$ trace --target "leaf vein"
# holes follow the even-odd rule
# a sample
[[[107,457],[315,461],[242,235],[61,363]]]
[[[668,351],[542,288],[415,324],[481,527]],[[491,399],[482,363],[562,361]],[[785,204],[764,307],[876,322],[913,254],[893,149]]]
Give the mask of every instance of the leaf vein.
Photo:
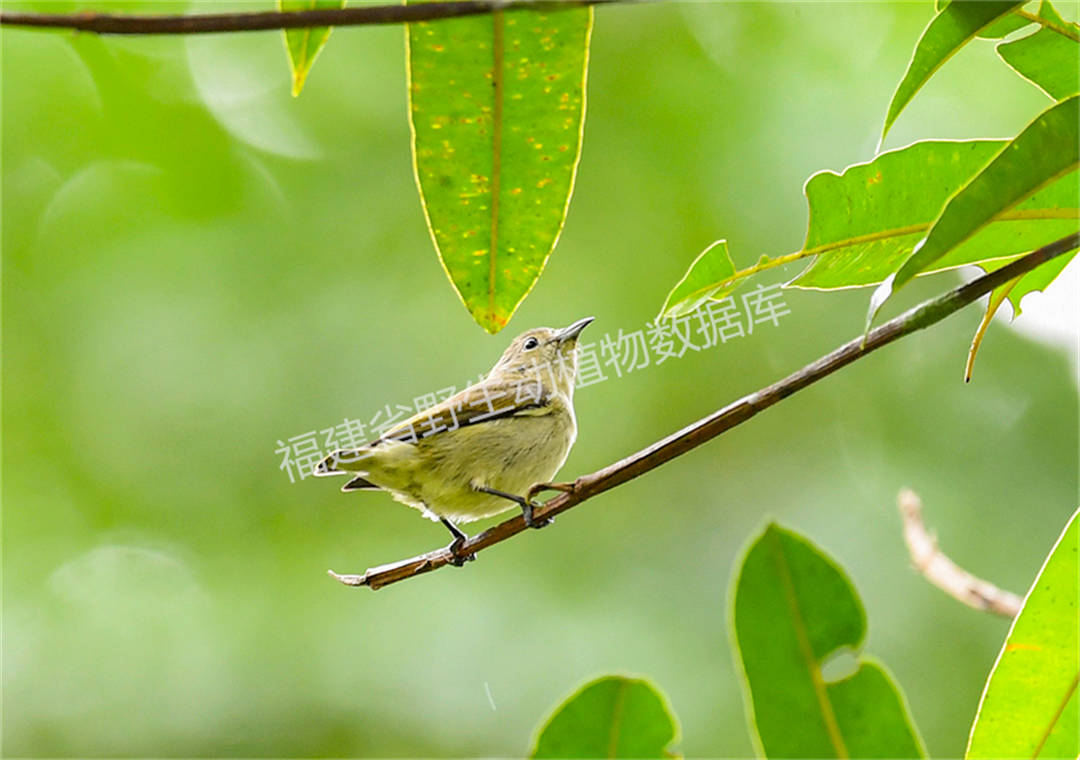
[[[834,710],[828,695],[821,669],[814,655],[798,601],[791,573],[777,535],[771,529],[768,533],[770,552],[773,556],[784,588],[785,598],[790,609],[794,627],[802,655],[805,661],[828,735],[838,758],[847,759],[849,755],[838,725]]]

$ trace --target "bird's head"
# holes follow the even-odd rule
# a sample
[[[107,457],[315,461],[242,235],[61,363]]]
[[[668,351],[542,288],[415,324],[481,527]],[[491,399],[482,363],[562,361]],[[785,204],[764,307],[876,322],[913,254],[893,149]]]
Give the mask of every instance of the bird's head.
[[[562,329],[543,327],[528,330],[515,338],[489,373],[489,377],[499,374],[541,380],[545,385],[552,384],[553,389],[571,395],[577,372],[577,344],[580,333],[593,321],[595,317],[586,317]]]

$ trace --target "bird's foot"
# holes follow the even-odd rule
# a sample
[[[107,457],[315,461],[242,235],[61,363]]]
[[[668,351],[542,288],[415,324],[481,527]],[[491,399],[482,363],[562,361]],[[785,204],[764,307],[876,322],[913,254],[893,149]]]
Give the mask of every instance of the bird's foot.
[[[549,517],[545,518],[541,521],[534,520],[532,515],[533,509],[544,506],[544,503],[537,502],[534,497],[543,491],[552,490],[568,493],[572,492],[574,487],[572,483],[555,483],[540,483],[532,485],[527,492],[525,499],[528,508],[523,507],[523,512],[525,512],[525,521],[528,526],[534,528],[541,528],[554,523],[554,517]]]
[[[554,522],[554,517],[548,517],[541,520],[534,520],[533,509],[544,505],[535,501],[534,497],[541,492],[551,490],[569,493],[575,488],[573,483],[548,482],[535,484],[529,488],[522,505],[523,515],[527,526],[536,529],[546,527]]]
[[[521,505],[522,513],[524,521],[527,527],[534,529],[540,529],[554,523],[554,517],[549,517],[537,520],[534,516],[534,507],[543,505],[534,504],[530,499],[525,499]]]
[[[462,567],[465,563],[476,559],[476,553],[462,553],[462,548],[467,540],[464,536],[458,536],[448,545],[447,550],[451,553],[451,558],[447,562],[456,567]]]

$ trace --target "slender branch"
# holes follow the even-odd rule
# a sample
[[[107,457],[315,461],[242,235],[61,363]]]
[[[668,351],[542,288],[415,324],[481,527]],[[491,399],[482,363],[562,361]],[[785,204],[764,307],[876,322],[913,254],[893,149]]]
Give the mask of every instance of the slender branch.
[[[1021,598],[971,574],[958,566],[940,550],[935,539],[927,530],[922,519],[922,501],[913,491],[904,488],[898,495],[898,507],[904,523],[904,536],[913,564],[928,581],[959,601],[977,610],[990,612],[1013,619],[1020,611],[1022,604]]]
[[[704,418],[608,467],[578,478],[567,492],[561,493],[534,510],[534,518],[539,522],[562,513],[587,500],[656,468],[749,419],[765,409],[873,351],[898,339],[936,323],[1012,279],[1080,246],[1080,233],[1074,233],[918,306],[870,331],[865,339],[861,335],[776,383],[746,396]],[[441,568],[453,557],[447,547],[426,554],[370,569],[362,575],[340,575],[330,570],[331,575],[347,585],[366,586],[375,589]],[[459,550],[461,554],[475,553],[502,542],[527,529],[522,516],[518,515],[469,538]]]
[[[114,35],[165,35],[258,31],[326,26],[352,26],[396,24],[445,19],[524,9],[547,11],[591,5],[635,2],[639,0],[451,0],[446,2],[377,5],[334,9],[322,9],[286,12],[255,12],[178,15],[119,15],[89,12],[57,14],[7,11],[0,12],[0,25],[42,28],[55,28]]]

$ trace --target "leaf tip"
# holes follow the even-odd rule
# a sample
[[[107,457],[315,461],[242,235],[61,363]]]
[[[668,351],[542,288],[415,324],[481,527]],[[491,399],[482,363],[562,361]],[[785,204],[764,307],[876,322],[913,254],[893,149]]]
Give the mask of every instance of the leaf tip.
[[[472,315],[475,321],[490,335],[494,335],[500,332],[509,322],[509,316],[505,316],[497,312],[485,308],[472,311]]]

